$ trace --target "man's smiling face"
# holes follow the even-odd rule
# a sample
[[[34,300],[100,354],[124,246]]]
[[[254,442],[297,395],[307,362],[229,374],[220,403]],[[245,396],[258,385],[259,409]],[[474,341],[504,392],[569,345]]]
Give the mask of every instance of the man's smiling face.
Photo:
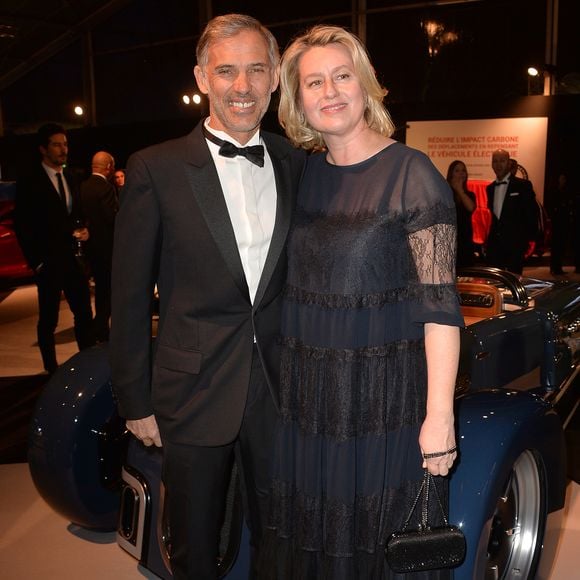
[[[196,66],[194,72],[199,89],[209,97],[210,125],[214,129],[224,131],[243,145],[253,136],[269,106],[271,94],[278,86],[279,72],[271,64],[265,39],[257,31],[245,30],[232,37],[210,44],[208,52],[208,62],[204,67]]]

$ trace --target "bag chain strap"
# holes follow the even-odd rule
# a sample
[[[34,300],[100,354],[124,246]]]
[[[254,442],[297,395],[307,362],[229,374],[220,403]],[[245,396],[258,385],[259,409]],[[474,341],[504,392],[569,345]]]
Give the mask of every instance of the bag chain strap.
[[[443,517],[444,524],[448,526],[448,520],[439,495],[437,488],[433,479],[433,475],[425,468],[420,489],[414,501],[410,511],[404,523],[401,531],[404,532],[406,529],[421,497],[423,495],[421,519],[421,523],[419,529],[424,530],[429,528],[428,519],[429,487],[430,489],[430,483],[435,491],[435,495]]]

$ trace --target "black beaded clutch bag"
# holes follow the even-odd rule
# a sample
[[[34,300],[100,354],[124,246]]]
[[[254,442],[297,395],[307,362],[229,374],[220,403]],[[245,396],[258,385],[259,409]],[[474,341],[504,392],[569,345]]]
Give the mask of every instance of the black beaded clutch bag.
[[[405,573],[456,567],[462,563],[465,557],[466,548],[465,537],[459,528],[449,524],[442,505],[431,474],[425,469],[423,481],[420,489],[401,531],[394,532],[389,538],[385,551],[387,562],[392,571],[398,573]],[[428,509],[431,487],[435,492],[436,498],[442,512],[445,525],[437,527],[430,527],[428,520]],[[422,505],[421,523],[418,529],[407,531],[407,526],[422,496]]]

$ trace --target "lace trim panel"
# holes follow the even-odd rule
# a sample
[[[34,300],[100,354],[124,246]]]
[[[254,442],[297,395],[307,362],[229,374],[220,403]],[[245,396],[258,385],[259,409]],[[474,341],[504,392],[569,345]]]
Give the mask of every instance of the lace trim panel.
[[[407,231],[411,232],[427,228],[437,224],[448,224],[454,226],[456,222],[456,210],[454,205],[450,206],[441,200],[432,205],[417,207],[405,210],[391,208],[384,210],[371,209],[364,211],[338,211],[330,214],[327,209],[321,210],[310,210],[298,205],[295,210],[293,221],[294,225],[305,224],[320,220],[330,225],[348,226],[360,223],[382,221],[393,221],[405,220]]]
[[[355,495],[350,503],[332,497],[328,498],[322,489],[319,497],[308,496],[293,485],[279,480],[274,480],[271,495],[272,507],[269,528],[275,529],[278,537],[286,539],[292,538],[294,543],[300,550],[324,552],[325,557],[330,558],[354,557],[361,552],[372,554],[378,550],[382,552],[391,533],[402,528],[422,482],[407,482],[402,488],[394,489],[386,487],[375,494],[367,496]],[[444,478],[435,478],[438,492],[445,510],[447,513],[448,481]],[[441,513],[437,502],[429,502],[429,521],[435,525],[443,525]],[[420,521],[420,510],[415,510],[408,529],[416,529]]]
[[[456,285],[452,284],[422,285],[414,285],[407,288],[397,288],[378,293],[361,295],[347,295],[331,294],[308,291],[289,284],[285,286],[284,295],[286,300],[300,304],[313,305],[330,309],[351,309],[375,307],[379,308],[385,305],[410,300],[417,302],[431,301],[455,303],[457,299]]]
[[[449,205],[443,201],[439,201],[433,205],[426,207],[414,207],[406,211],[405,215],[407,232],[411,233],[437,226],[438,225],[445,225],[452,226],[455,230],[456,220],[456,212],[455,205]]]
[[[423,420],[426,400],[426,366],[423,340],[398,342],[379,347],[369,347],[353,350],[306,346],[294,338],[284,338],[283,343],[281,369],[281,412],[283,422],[296,422],[305,434],[326,434],[338,440],[343,440],[366,434],[382,434],[405,425],[417,425]]]

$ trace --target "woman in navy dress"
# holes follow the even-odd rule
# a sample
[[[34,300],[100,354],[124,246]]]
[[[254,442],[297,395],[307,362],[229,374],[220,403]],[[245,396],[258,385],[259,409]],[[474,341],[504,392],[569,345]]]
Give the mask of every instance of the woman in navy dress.
[[[389,535],[402,525],[420,485],[424,466],[436,476],[446,476],[456,459],[453,402],[459,347],[458,326],[462,325],[454,281],[455,253],[455,207],[449,187],[425,155],[390,139],[394,127],[382,103],[386,91],[378,84],[364,47],[355,36],[339,27],[318,26],[293,42],[282,59],[280,119],[290,139],[297,145],[313,151],[303,177],[289,243],[289,268],[282,322],[281,417],[273,479],[271,537],[260,578],[338,580],[396,578],[385,563],[384,548]],[[404,578],[449,578],[448,571],[408,575]],[[442,498],[446,497],[446,478],[436,477]]]

